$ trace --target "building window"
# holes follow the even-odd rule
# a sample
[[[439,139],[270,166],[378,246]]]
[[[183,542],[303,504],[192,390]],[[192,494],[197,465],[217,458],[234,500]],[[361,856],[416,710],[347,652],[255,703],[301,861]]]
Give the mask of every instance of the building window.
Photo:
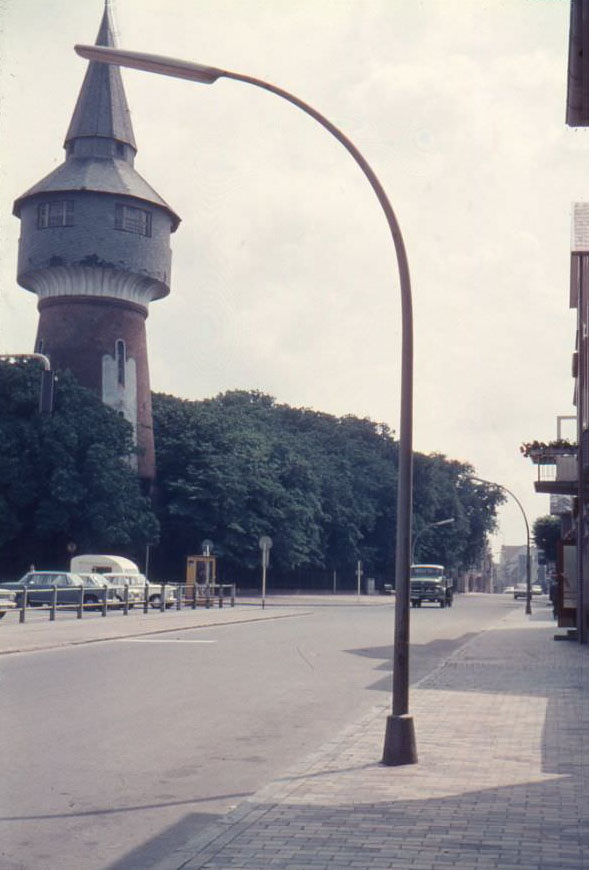
[[[42,202],[38,204],[38,228],[42,229],[56,227],[72,226],[74,222],[73,219],[74,203],[71,199],[58,201]]]
[[[125,386],[126,349],[125,343],[122,339],[116,340],[115,355],[117,366],[117,379],[120,386]]]
[[[120,204],[116,204],[115,217],[115,229],[150,237],[151,235],[151,213],[147,210]]]

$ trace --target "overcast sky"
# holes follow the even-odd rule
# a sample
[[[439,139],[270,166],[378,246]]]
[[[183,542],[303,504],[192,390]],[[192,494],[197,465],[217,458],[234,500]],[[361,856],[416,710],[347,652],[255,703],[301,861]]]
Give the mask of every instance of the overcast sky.
[[[575,322],[568,300],[571,202],[587,199],[588,132],[565,127],[569,0],[117,0],[113,7],[120,46],[212,64],[272,81],[316,107],[353,140],[379,176],[397,214],[409,258],[415,310],[415,449],[471,463],[478,475],[511,488],[521,500],[531,521],[548,512],[548,497],[533,492],[534,468],[518,451],[522,441],[554,439],[557,415],[574,414],[571,369]],[[136,168],[183,219],[172,240],[173,263],[171,296],[151,304],[148,331],[152,389],[198,400],[232,389],[258,389],[285,403],[340,415],[367,416],[398,430],[400,383],[400,303],[396,261],[385,218],[368,183],[345,150],[314,121],[277,97],[241,83],[222,80],[211,87],[130,71],[122,71],[138,146]],[[95,42],[104,0],[1,0],[0,353],[32,351],[37,320],[36,298],[15,283],[18,222],[11,214],[13,200],[65,159],[62,144],[87,64],[73,53],[73,44]],[[497,545],[525,542],[523,518],[514,504],[501,509]]]

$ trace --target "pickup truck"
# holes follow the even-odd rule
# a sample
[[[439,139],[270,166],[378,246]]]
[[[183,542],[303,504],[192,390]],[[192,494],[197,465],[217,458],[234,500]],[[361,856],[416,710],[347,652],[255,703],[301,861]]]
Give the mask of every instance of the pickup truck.
[[[453,584],[451,579],[446,575],[444,566],[436,564],[417,564],[411,566],[410,581],[410,598],[412,607],[421,607],[423,602],[438,603],[441,608],[453,606]]]

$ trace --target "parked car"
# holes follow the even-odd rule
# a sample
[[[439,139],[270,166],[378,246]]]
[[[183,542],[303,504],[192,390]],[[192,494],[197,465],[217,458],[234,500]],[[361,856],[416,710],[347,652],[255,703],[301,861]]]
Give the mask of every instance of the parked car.
[[[527,598],[527,583],[519,583],[514,586],[513,596],[516,601],[519,598]]]
[[[89,591],[84,596],[85,603],[103,603],[104,589],[105,583],[107,586],[107,601],[112,603],[117,602],[121,605],[124,601],[124,587],[113,582],[108,576],[92,573],[83,572],[77,575],[82,578],[84,587]]]
[[[114,583],[120,585],[127,585],[129,588],[129,603],[143,603],[146,586],[148,599],[150,606],[157,609],[161,606],[162,584],[149,582],[143,574],[138,572],[118,573],[113,573],[115,572],[102,575]],[[166,600],[166,607],[170,607],[177,603],[178,588],[177,584],[166,584],[165,598]]]
[[[514,586],[506,586],[503,591],[505,594],[509,594],[513,595],[515,588]]]
[[[0,588],[0,619],[5,616],[6,612],[17,608],[17,596],[15,591],[5,588]]]
[[[531,588],[532,594],[533,595],[540,595],[544,594],[542,588],[539,584],[533,584]]]
[[[107,593],[107,601],[122,601],[122,596],[113,584],[100,577],[100,583],[92,577],[83,578],[81,575],[70,572],[50,571],[32,571],[24,575],[18,583],[3,584],[9,589],[15,591],[17,604],[21,607],[23,594],[23,586],[27,588],[27,604],[31,606],[47,605],[53,603],[53,587],[57,587],[57,604],[61,605],[65,604],[78,605],[80,600],[80,588],[84,587],[83,604],[98,604],[102,602],[103,588],[105,581],[109,586]]]

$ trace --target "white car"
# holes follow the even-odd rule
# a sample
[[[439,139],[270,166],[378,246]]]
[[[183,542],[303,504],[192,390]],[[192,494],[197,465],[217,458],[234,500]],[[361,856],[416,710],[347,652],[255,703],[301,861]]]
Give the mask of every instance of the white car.
[[[9,589],[0,588],[0,620],[9,610],[13,610],[17,608],[16,592]]]
[[[116,585],[124,585],[129,587],[129,605],[143,603],[146,589],[149,603],[151,607],[158,608],[161,606],[162,584],[149,582],[144,575],[138,572],[130,572],[126,573],[109,573],[104,575],[108,580]],[[177,603],[177,599],[178,589],[176,584],[166,584],[165,589],[165,593],[166,607],[170,607]]]

